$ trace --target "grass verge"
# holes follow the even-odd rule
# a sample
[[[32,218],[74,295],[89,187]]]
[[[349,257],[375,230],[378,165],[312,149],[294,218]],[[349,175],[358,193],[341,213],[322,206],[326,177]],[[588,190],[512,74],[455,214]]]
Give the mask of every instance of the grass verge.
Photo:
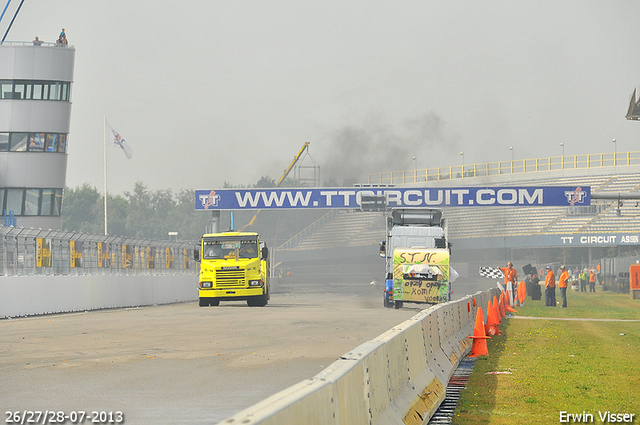
[[[593,423],[602,423],[599,416],[605,412],[634,414],[633,423],[640,424],[640,322],[604,321],[596,319],[640,320],[640,300],[632,300],[629,295],[603,292],[594,293],[568,293],[568,309],[544,306],[544,300],[536,301],[527,298],[524,307],[518,307],[514,316],[531,316],[537,319],[505,319],[500,327],[501,335],[492,337],[488,342],[489,355],[480,357],[477,362],[467,388],[462,392],[453,420],[453,424],[550,424],[561,423],[560,413],[593,415]],[[556,319],[586,319],[582,320],[560,320]]]

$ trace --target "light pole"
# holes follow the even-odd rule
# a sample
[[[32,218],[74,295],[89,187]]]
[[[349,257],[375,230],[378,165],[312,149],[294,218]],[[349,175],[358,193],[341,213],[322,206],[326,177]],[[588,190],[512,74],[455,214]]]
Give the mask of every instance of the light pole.
[[[565,155],[564,144],[565,143],[561,142],[560,145],[562,148],[561,168],[562,169],[564,169],[564,159]]]
[[[465,152],[461,151],[460,154],[462,157],[462,177],[464,177],[465,176],[464,169],[465,164],[464,153]]]
[[[512,161],[513,163],[514,159],[514,151],[513,147],[509,147],[510,151],[511,151]]]
[[[612,141],[614,144],[614,166],[617,165],[617,144],[616,139],[613,139]]]
[[[414,164],[414,169],[415,177],[414,181],[417,182],[417,160],[416,156],[413,156]]]

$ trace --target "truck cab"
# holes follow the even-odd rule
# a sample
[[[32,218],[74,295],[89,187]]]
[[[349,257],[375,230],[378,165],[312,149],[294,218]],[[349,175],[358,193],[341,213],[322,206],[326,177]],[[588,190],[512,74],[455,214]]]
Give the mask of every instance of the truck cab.
[[[200,262],[200,269],[198,286],[199,300],[200,307],[209,306],[218,306],[220,301],[233,300],[246,300],[249,306],[266,306],[270,298],[269,289],[269,262],[268,249],[265,243],[260,241],[259,234],[252,232],[224,232],[203,235],[194,253],[195,260]]]
[[[387,218],[386,233],[386,240],[381,243],[380,254],[386,261],[385,273],[384,306],[400,308],[405,302],[435,304],[449,301],[451,297],[449,260],[450,256],[450,246],[447,240],[447,227],[441,211],[436,209],[393,209]]]

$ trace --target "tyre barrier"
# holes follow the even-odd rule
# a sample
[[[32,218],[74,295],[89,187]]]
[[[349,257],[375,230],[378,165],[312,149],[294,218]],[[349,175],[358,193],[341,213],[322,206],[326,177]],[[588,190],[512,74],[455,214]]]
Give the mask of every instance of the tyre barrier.
[[[239,424],[251,424],[272,425],[288,423],[328,425],[389,424],[426,424],[445,398],[445,389],[453,373],[462,359],[470,352],[474,328],[477,309],[499,294],[499,290],[495,288],[443,304],[432,306],[370,341],[364,343],[342,356],[320,373],[273,395],[219,423],[220,425]]]

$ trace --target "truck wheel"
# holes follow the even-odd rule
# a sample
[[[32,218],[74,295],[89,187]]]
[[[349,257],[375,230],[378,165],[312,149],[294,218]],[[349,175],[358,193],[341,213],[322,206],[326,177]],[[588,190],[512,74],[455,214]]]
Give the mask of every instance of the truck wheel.
[[[385,295],[383,304],[385,308],[392,308],[393,306],[393,301],[389,299],[388,299]]]
[[[220,301],[218,300],[216,300],[212,299],[209,303],[210,306],[219,306]]]
[[[394,304],[395,309],[399,309],[402,308],[402,303],[403,305],[402,301],[395,301]]]
[[[252,306],[263,307],[267,305],[268,304],[269,296],[268,294],[266,294],[247,300],[247,302],[248,306]]]
[[[204,307],[209,306],[209,299],[205,298],[199,298],[199,305],[200,307]]]

